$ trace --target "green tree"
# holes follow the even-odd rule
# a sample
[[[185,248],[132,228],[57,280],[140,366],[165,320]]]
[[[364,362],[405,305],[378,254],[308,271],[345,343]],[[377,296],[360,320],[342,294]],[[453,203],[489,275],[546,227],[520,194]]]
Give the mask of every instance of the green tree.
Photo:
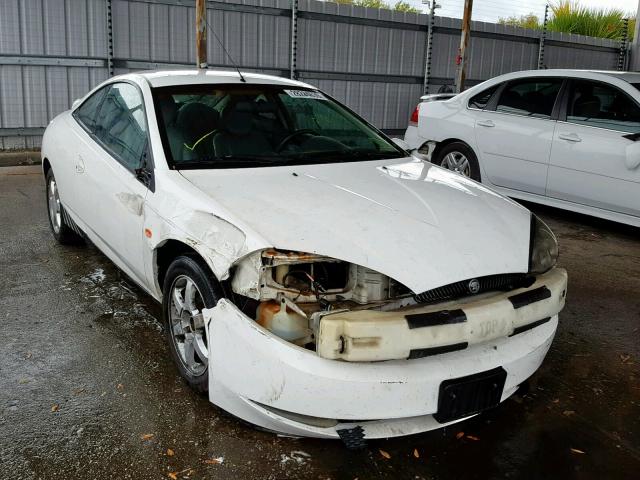
[[[398,11],[410,13],[421,13],[421,10],[415,7],[411,6],[408,2],[401,0],[394,5],[393,7],[388,3],[383,0],[331,0],[335,2],[335,3],[342,4],[352,5],[370,8],[387,9],[392,9]]]
[[[631,17],[620,8],[591,8],[583,6],[575,0],[559,0],[550,5],[551,13],[547,26],[549,31],[561,32],[613,39],[617,40],[622,38],[624,34],[624,21],[628,18],[628,26],[627,35],[631,39],[633,35],[635,26],[635,18]],[[498,23],[525,28],[542,29],[542,21],[532,13],[518,17],[499,18]]]

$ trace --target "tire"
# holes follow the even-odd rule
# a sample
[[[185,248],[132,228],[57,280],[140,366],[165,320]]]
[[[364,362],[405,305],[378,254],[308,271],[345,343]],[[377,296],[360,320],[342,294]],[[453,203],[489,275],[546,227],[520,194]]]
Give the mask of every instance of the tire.
[[[196,256],[183,255],[176,258],[169,266],[163,284],[163,321],[171,355],[182,377],[196,392],[203,393],[208,392],[208,344],[202,316],[202,308],[213,308],[223,296],[221,287],[206,264]]]
[[[65,219],[67,216],[65,213],[64,208],[60,201],[57,183],[52,169],[48,169],[46,176],[46,186],[45,194],[47,205],[47,216],[49,221],[49,225],[53,235],[57,242],[64,245],[71,245],[78,244],[83,242],[83,238],[70,227]]]
[[[480,169],[477,157],[472,149],[464,143],[460,142],[453,142],[438,150],[433,161],[433,163],[446,169],[454,171],[479,182],[481,181]]]

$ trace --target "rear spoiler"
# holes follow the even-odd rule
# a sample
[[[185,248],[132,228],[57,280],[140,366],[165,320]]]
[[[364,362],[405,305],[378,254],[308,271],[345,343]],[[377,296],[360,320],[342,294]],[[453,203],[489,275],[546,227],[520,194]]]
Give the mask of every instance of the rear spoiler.
[[[422,102],[439,101],[447,100],[457,95],[456,93],[438,93],[436,94],[430,94],[421,96],[420,99]]]

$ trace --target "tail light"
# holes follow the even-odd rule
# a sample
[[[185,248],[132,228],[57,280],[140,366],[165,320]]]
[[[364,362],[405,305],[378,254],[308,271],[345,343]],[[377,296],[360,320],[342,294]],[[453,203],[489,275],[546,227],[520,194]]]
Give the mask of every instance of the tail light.
[[[410,118],[410,125],[417,126],[418,124],[419,114],[419,110],[420,104],[418,104],[413,111]]]

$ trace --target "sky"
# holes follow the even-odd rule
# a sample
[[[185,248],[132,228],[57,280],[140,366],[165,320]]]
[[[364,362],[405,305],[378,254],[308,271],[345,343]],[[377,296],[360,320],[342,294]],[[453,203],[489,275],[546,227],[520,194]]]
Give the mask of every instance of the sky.
[[[544,8],[547,1],[543,0],[474,0],[472,18],[475,20],[493,22],[497,21],[499,17],[519,16],[524,14],[533,13],[542,18],[544,15]],[[630,13],[634,13],[638,6],[638,0],[579,0],[580,4],[591,7],[605,8],[609,7],[622,9]],[[442,7],[436,10],[436,15],[461,18],[463,10],[464,0],[437,0],[437,3]],[[411,4],[423,9],[424,11],[428,11],[428,6],[421,3],[421,0],[408,0]],[[394,3],[393,0],[389,3]]]

